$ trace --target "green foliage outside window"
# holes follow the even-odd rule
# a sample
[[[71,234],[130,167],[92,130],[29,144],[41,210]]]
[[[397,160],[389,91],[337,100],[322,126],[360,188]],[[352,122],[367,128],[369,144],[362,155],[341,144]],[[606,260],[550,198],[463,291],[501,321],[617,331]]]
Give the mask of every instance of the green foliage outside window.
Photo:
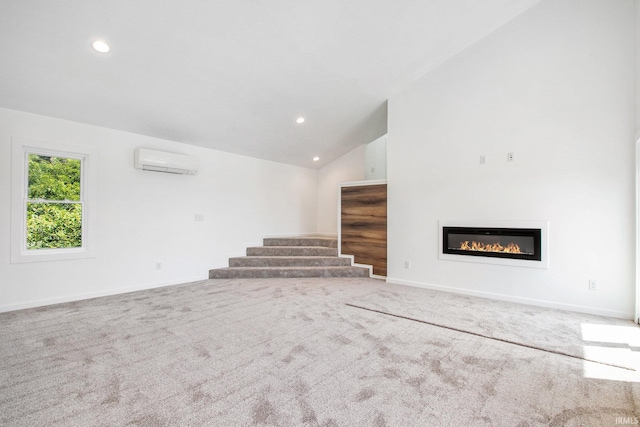
[[[28,179],[27,228],[27,249],[40,249],[73,248],[82,246],[82,204],[68,202],[79,202],[81,198],[81,160],[77,159],[45,156],[36,154],[29,154],[28,161]]]

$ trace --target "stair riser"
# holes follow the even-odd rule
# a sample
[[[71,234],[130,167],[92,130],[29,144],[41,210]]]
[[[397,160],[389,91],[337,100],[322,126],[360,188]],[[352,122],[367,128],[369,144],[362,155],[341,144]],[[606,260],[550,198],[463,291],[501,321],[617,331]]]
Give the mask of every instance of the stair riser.
[[[273,246],[271,247],[259,247],[247,248],[246,252],[247,256],[285,256],[289,257],[304,256],[337,256],[338,252],[336,248],[318,247],[277,247]]]
[[[279,257],[257,258],[238,257],[238,258],[229,258],[229,267],[286,267],[321,266],[350,266],[352,261],[348,258],[328,257],[317,257],[312,258],[306,257]]]
[[[343,269],[315,269],[299,270],[295,269],[291,270],[284,270],[276,268],[269,268],[254,270],[224,270],[226,269],[210,270],[209,279],[251,278],[296,278],[319,277],[369,277],[369,269],[355,267],[347,270]]]
[[[264,246],[315,246],[324,247],[337,248],[337,239],[325,238],[266,238],[262,240]]]

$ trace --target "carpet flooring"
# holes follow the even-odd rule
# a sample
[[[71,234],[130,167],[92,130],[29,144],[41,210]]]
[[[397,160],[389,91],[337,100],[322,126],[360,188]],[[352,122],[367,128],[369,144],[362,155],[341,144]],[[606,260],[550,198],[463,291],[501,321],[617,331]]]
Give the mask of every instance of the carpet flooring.
[[[364,278],[330,278],[326,279],[235,279],[213,280],[0,314],[0,426],[439,426],[612,426],[640,420],[640,366],[636,363],[640,352],[639,328],[633,322],[399,286]]]
[[[378,290],[359,298],[352,306],[397,317],[452,329],[519,345],[543,350],[572,357],[640,371],[640,328],[628,321],[572,312],[522,305],[515,305],[509,302],[459,295],[416,288],[405,288],[400,291],[395,288]],[[596,334],[599,351],[590,350],[588,338]],[[520,308],[514,313],[513,307]],[[607,341],[600,341],[604,337]]]

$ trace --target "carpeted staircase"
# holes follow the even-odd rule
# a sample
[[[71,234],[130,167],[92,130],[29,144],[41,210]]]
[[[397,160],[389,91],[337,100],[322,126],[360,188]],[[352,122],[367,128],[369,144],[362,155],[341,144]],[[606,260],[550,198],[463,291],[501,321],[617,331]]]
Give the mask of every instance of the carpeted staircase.
[[[309,236],[311,237],[279,238],[264,238],[262,247],[251,247],[247,248],[245,257],[229,258],[229,267],[210,270],[209,275],[210,279],[227,278],[293,278],[316,277],[369,277],[371,271],[367,268],[352,266],[350,258],[338,257],[337,239],[333,238]]]

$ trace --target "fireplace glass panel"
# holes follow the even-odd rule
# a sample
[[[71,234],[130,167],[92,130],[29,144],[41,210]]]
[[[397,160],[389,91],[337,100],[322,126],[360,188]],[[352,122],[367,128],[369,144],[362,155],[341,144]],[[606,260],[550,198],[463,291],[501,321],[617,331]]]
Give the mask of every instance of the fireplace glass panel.
[[[480,228],[458,227],[443,227],[443,252],[451,254],[533,260],[541,261],[541,229],[509,228]]]

